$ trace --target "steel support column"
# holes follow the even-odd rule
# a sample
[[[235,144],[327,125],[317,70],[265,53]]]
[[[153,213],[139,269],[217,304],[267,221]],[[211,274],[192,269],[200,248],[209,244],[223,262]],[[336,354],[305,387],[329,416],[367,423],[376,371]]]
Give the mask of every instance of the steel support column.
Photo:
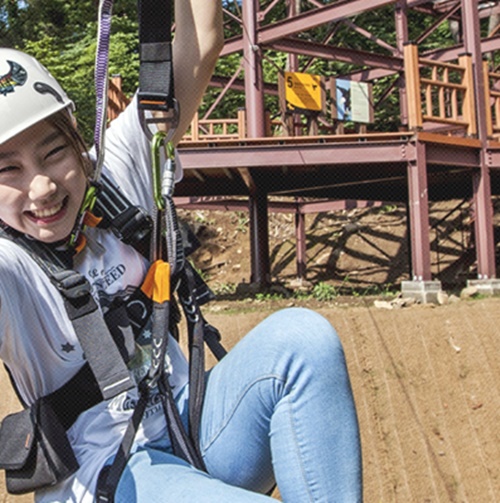
[[[295,213],[295,223],[296,245],[296,261],[297,277],[300,279],[306,279],[306,236],[305,215],[303,212],[300,204],[298,204]]]
[[[251,138],[265,137],[264,89],[263,88],[262,65],[260,50],[257,44],[257,16],[259,4],[257,0],[244,0],[242,4],[243,33],[243,49],[245,80],[245,94],[247,125],[247,136]]]
[[[407,13],[408,9],[407,4],[407,0],[399,0],[396,5],[395,12],[396,42],[399,57],[403,57],[404,46],[408,41],[408,26]],[[408,126],[408,113],[406,89],[404,78],[400,78],[398,85],[399,90],[400,116],[400,122],[402,126]]]
[[[251,255],[251,282],[264,286],[270,283],[269,239],[268,234],[268,214],[267,193],[259,191],[249,199],[249,215]]]
[[[478,280],[485,280],[495,278],[496,274],[495,265],[495,249],[493,229],[493,211],[491,197],[491,186],[489,169],[486,159],[487,138],[486,105],[484,90],[484,80],[478,6],[478,0],[462,0],[462,20],[465,51],[472,54],[477,127],[482,146],[480,158],[480,170],[473,174],[474,208],[475,220],[474,218],[478,276]]]
[[[244,0],[242,4],[243,36],[243,49],[245,80],[246,123],[247,138],[257,138],[265,136],[265,123],[264,94],[261,57],[259,48],[257,44],[257,34],[258,24],[257,17],[259,6],[258,0]],[[259,187],[255,185],[249,196],[250,236],[251,262],[251,281],[264,285],[268,284],[270,279],[269,251],[267,194],[260,191]]]
[[[425,144],[417,141],[416,146],[416,158],[408,163],[409,210],[411,242],[412,272],[411,276],[413,281],[431,281],[430,258],[429,221],[428,192]]]

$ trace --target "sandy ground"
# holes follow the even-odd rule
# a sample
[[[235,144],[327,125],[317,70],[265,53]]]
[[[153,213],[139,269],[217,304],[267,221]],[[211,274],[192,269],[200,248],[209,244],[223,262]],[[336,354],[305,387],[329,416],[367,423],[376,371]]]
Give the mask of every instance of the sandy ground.
[[[325,305],[317,308],[337,329],[344,345],[357,407],[362,436],[364,472],[365,503],[418,502],[454,502],[487,503],[500,501],[500,347],[500,299],[471,300],[438,307],[417,305],[395,310],[378,309],[367,299],[356,306]],[[273,310],[283,307],[283,303],[226,303],[216,309],[209,306],[206,312],[208,320],[221,330],[226,345],[230,347],[250,329]],[[1,374],[2,403],[0,409],[1,417],[18,406],[11,394],[5,375]],[[0,485],[0,502],[32,502],[32,496],[14,497],[5,494],[2,477]]]

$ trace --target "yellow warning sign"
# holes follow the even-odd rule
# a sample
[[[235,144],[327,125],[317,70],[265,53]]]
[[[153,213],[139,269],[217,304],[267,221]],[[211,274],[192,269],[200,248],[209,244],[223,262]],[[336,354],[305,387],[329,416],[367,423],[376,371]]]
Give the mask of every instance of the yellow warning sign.
[[[323,107],[323,94],[320,76],[311,74],[294,72],[285,72],[284,75],[285,98],[287,103],[287,108],[292,110],[296,108],[314,111],[322,111]]]

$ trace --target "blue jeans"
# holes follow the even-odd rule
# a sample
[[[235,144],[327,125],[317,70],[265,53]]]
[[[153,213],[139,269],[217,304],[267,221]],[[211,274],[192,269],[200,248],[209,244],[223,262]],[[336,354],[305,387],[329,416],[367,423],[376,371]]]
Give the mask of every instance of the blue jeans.
[[[269,502],[276,500],[264,495],[276,481],[283,501],[289,503],[324,502],[343,502],[354,503],[362,501],[361,454],[356,413],[342,347],[335,331],[326,319],[308,309],[292,308],[272,314],[255,328],[232,349],[228,355],[209,372],[201,426],[201,449],[209,474],[197,470],[159,445],[150,445],[132,456],[117,488],[116,502],[232,503]],[[186,392],[178,404],[181,411],[186,411]]]

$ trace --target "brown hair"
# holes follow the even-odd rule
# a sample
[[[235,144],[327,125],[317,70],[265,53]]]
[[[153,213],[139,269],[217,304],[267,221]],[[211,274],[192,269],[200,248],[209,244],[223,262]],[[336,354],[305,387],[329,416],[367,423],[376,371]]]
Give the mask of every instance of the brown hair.
[[[77,155],[84,173],[86,177],[90,177],[94,166],[86,154],[88,149],[82,137],[76,127],[73,116],[69,114],[67,110],[62,110],[46,118],[46,122],[61,132],[68,141],[71,147]]]

